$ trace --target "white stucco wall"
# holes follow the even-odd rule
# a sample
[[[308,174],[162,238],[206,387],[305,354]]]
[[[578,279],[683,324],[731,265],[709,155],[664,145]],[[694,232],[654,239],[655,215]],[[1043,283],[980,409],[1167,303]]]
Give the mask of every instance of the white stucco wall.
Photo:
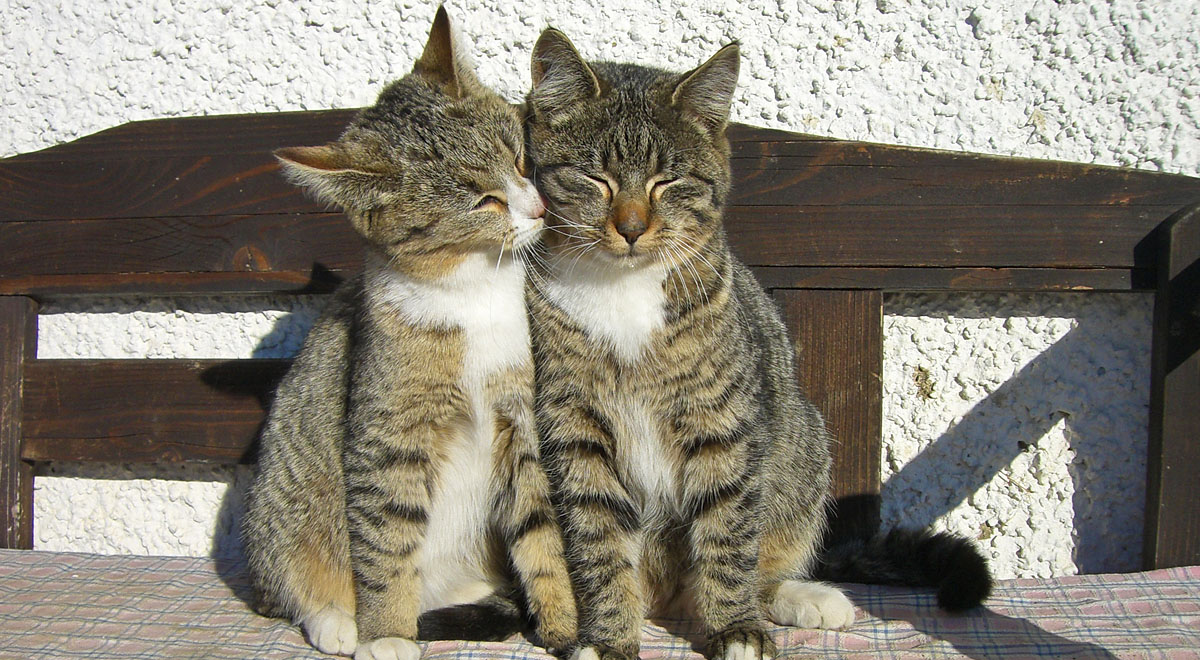
[[[741,39],[744,54],[741,85],[733,112],[738,121],[853,139],[1120,165],[1200,175],[1200,36],[1200,2],[1015,1],[1006,4],[962,0],[762,2],[625,2],[524,4],[484,0],[448,5],[472,43],[482,79],[515,101],[527,88],[529,47],[547,23],[566,31],[585,55],[682,69],[697,64],[728,40]],[[949,527],[978,538],[1002,576],[1134,569],[1139,562],[1151,303],[1146,295],[889,295],[885,310],[885,520]],[[420,50],[435,6],[429,2],[44,2],[5,0],[0,36],[0,156],[38,149],[132,120],[169,116],[347,107],[367,105],[384,82],[405,72]],[[36,480],[36,548],[201,555],[231,550],[246,472],[192,467],[54,466],[43,469]],[[52,300],[43,311],[38,351],[44,357],[226,357],[291,353],[312,319],[314,300]]]

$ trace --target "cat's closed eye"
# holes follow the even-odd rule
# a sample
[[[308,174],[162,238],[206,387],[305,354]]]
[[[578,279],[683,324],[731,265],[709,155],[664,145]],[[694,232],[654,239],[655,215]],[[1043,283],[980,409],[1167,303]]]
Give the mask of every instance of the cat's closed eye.
[[[680,181],[675,178],[665,178],[664,175],[657,175],[647,181],[647,193],[653,202],[658,202],[668,187]]]
[[[501,197],[495,194],[486,194],[481,196],[474,207],[475,211],[486,211],[501,212],[507,208],[507,202]]]
[[[614,180],[607,176],[595,176],[585,174],[584,176],[600,190],[606,200],[611,200],[619,190],[619,186]]]

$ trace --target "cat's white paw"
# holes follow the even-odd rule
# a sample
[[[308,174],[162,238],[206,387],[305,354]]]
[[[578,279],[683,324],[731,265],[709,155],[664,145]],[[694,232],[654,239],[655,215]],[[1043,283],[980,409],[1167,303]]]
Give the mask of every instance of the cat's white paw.
[[[377,639],[360,645],[354,655],[354,660],[416,660],[420,657],[421,651],[419,646],[411,640],[400,638],[389,637]]]
[[[760,657],[758,650],[751,645],[740,642],[733,642],[728,645],[724,651],[721,660],[772,660],[773,656],[767,653],[763,653]]]
[[[323,653],[335,655],[350,655],[355,652],[357,644],[357,628],[353,616],[333,605],[328,606],[303,620],[301,624],[311,645]]]
[[[777,624],[807,628],[838,629],[851,626],[855,620],[855,611],[853,606],[843,593],[835,587],[818,583],[787,580],[780,584],[768,612],[769,618]]]
[[[576,648],[572,653],[569,660],[599,660],[599,654],[594,647],[585,647],[581,648]]]

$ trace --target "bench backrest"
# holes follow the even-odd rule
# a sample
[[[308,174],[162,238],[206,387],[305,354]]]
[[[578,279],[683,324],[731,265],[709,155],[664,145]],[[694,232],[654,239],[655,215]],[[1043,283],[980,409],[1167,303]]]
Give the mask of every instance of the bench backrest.
[[[839,525],[872,526],[878,523],[882,413],[882,296],[885,291],[932,290],[977,291],[1154,290],[1156,297],[1145,560],[1149,567],[1200,563],[1200,506],[1190,483],[1200,464],[1199,421],[1191,408],[1200,398],[1200,206],[1200,179],[1133,170],[869,144],[736,125],[730,128],[735,182],[726,224],[734,249],[754,270],[782,307],[802,357],[802,385],[825,414],[838,443],[835,480]],[[49,149],[0,161],[0,546],[30,548],[32,541],[32,464],[39,461],[252,462],[253,441],[272,387],[289,362],[285,360],[39,360],[34,356],[38,301],[57,296],[300,293],[327,292],[360,264],[361,246],[345,220],[285,183],[270,152],[280,146],[322,143],[337,136],[354,110],[169,119],[132,123]]]

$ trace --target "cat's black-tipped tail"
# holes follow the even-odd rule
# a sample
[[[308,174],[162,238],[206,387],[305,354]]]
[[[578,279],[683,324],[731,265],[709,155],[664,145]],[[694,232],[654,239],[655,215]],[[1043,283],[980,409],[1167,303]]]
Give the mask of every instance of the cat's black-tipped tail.
[[[991,592],[992,580],[985,558],[970,540],[948,533],[925,530],[894,529],[884,534],[879,534],[869,539],[853,539],[836,542],[822,551],[813,578],[836,582],[851,582],[936,588],[939,607],[952,612],[963,611],[980,605]]]
[[[451,606],[426,612],[418,617],[418,639],[424,641],[451,640],[482,641],[496,641],[503,640],[514,634],[528,630],[527,622],[519,605],[511,599],[501,595],[495,594],[476,602]]]

